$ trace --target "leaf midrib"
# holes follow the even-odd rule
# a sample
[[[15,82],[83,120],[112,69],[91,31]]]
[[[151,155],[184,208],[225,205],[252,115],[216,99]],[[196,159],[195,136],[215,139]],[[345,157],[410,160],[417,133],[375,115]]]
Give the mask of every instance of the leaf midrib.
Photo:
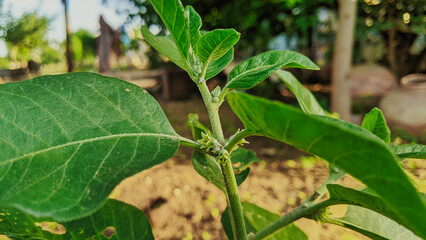
[[[17,161],[26,157],[35,155],[39,154],[64,147],[70,146],[78,144],[82,144],[87,143],[99,141],[111,139],[118,137],[118,138],[127,137],[131,137],[150,136],[154,137],[170,139],[176,141],[181,141],[185,140],[184,138],[179,136],[173,135],[164,134],[156,133],[125,133],[123,134],[115,134],[111,135],[92,138],[81,140],[69,142],[67,143],[54,146],[37,151],[29,153],[24,154],[18,157],[17,157],[0,162],[0,166]]]
[[[213,56],[221,47],[228,39],[232,37],[233,33],[231,33],[222,40],[221,40],[219,44],[216,45],[216,47],[214,47],[206,60],[206,62],[208,65],[211,61],[211,59]],[[228,50],[224,53],[226,54],[226,53]]]
[[[228,84],[226,84],[225,89],[232,82],[237,81],[238,79],[243,77],[249,74],[254,71],[256,71],[260,69],[264,69],[271,68],[275,67],[276,65],[281,59],[284,55],[280,56],[280,58],[273,64],[263,65],[263,63],[267,62],[272,54],[272,51],[271,53],[266,60],[264,60],[260,67],[253,68],[246,71],[247,70],[243,70],[240,74],[238,74],[234,77],[233,78],[228,80]],[[297,63],[294,59],[298,56],[292,56],[291,58],[284,63],[279,66],[279,68],[283,67],[288,64],[291,63]],[[248,62],[246,67],[247,69],[248,64]]]

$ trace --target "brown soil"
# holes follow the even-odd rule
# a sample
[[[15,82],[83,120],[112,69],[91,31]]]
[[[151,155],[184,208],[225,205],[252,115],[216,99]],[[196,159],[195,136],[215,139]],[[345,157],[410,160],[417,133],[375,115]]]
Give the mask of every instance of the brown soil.
[[[181,148],[175,157],[161,164],[125,180],[112,192],[112,197],[134,205],[141,209],[147,214],[151,221],[156,239],[227,239],[220,223],[221,214],[226,207],[226,199],[221,191],[196,173],[191,164],[192,149]],[[285,144],[263,138],[251,138],[247,139],[250,143],[247,147],[254,150],[262,161],[253,165],[249,178],[239,187],[241,200],[256,204],[275,213],[282,215],[290,211],[308,197],[326,178],[328,174],[327,163],[307,157],[305,161],[301,161],[300,156],[308,156],[300,151]],[[170,121],[178,133],[186,137],[191,137],[185,126],[185,121],[188,113],[195,112],[200,114],[200,120],[206,123],[208,118],[204,106],[198,96],[189,100],[178,102],[169,102],[159,101]],[[301,219],[295,223],[306,232],[311,239],[365,239],[362,235],[336,226],[325,225],[306,219]],[[221,110],[222,122],[226,137],[239,128],[243,127],[228,106],[223,106]],[[355,186],[359,185],[355,180],[345,177],[342,182],[346,185]],[[336,212],[344,212],[344,208],[339,210]]]

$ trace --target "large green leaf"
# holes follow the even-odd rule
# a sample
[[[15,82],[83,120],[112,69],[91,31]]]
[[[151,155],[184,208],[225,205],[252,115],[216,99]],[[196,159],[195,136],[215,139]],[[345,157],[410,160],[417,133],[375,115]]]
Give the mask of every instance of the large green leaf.
[[[344,187],[340,185],[334,184],[328,184],[327,188],[330,194],[330,198],[334,203],[332,204],[347,204],[360,206],[371,210],[381,214],[403,225],[408,225],[404,221],[395,214],[382,199],[375,195],[366,191],[360,191]]]
[[[146,91],[132,84],[116,79],[90,73],[75,73],[60,75],[39,77],[32,80],[0,85],[0,204],[13,206],[25,211],[36,217],[49,216],[58,221],[67,221],[87,216],[101,207],[114,187],[123,179],[162,162],[174,155],[182,138],[175,133],[159,105]]]
[[[198,55],[200,59],[203,63],[208,64],[215,61],[219,59],[223,56],[238,42],[240,35],[238,32],[233,29],[216,29],[203,35],[197,43],[196,50]]]
[[[411,144],[397,145],[390,144],[389,146],[390,148],[398,157],[403,158],[413,158],[426,159],[426,145],[415,144]]]
[[[199,15],[192,6],[186,6],[185,9],[186,16],[189,22],[190,41],[193,49],[195,49],[196,45],[198,41],[201,37],[200,29],[202,25],[202,21],[200,16]]]
[[[182,3],[178,0],[150,0],[153,6],[156,11],[160,16],[168,30],[173,38],[178,50],[184,59],[186,60],[188,56],[188,52],[190,44],[190,40],[189,25],[188,20],[185,16],[184,9]]]
[[[311,114],[326,115],[323,109],[317,101],[311,92],[307,89],[289,72],[278,69],[275,73],[285,84],[289,89],[295,96],[303,112]]]
[[[236,66],[229,74],[229,79],[225,87],[225,88],[236,89],[247,89],[253,87],[265,79],[276,70],[282,67],[293,68],[299,68],[315,70],[319,69],[313,62],[306,57],[298,53],[285,50],[279,51],[271,51],[260,54],[245,61]]]
[[[247,233],[256,233],[266,227],[280,218],[280,216],[276,214],[270,212],[256,205],[246,202],[242,202],[244,218],[246,225]],[[283,228],[267,239],[272,240],[291,240],[295,239],[300,240],[306,240],[308,239],[307,235],[294,224],[290,224]],[[228,212],[229,212],[229,208],[227,208],[222,215],[221,221],[226,234],[230,240],[234,239],[233,237],[231,225]]]
[[[153,47],[159,52],[162,54],[181,68],[188,72],[189,68],[185,60],[182,59],[182,57],[179,52],[176,45],[173,41],[170,36],[156,36],[152,34],[146,26],[142,26],[141,28],[141,32],[145,40]]]
[[[225,67],[229,65],[229,63],[233,60],[234,54],[234,50],[232,47],[226,54],[219,59],[209,64],[206,72],[205,79],[206,80],[207,80],[215,76],[222,71]]]
[[[154,239],[150,223],[146,215],[141,211],[135,207],[116,200],[109,199],[103,207],[93,214],[87,217],[69,222],[60,223],[65,227],[66,232],[55,234],[42,229],[39,224],[43,222],[49,222],[49,219],[35,218],[15,208],[0,208],[0,234],[3,234],[13,239],[47,239],[52,240],[59,239],[119,239],[138,240],[142,239],[147,240]],[[109,237],[104,231],[109,228],[113,231]],[[52,225],[56,225],[54,222]]]
[[[222,172],[218,163],[216,159],[209,155],[195,151],[192,157],[192,161],[194,169],[203,177],[207,180],[212,183],[225,193],[226,193],[226,188],[225,184],[223,180]],[[235,176],[238,186],[242,184],[248,176],[250,172],[250,168],[247,167],[253,163],[259,161],[255,155],[252,151],[240,148],[240,151],[237,150],[231,153],[231,159],[233,164],[241,163],[239,167],[233,167],[236,172]]]
[[[381,197],[391,208],[402,219],[409,225],[411,230],[422,237],[426,237],[426,230],[423,224],[426,220],[426,207],[415,188],[396,161],[395,157],[384,142],[368,131],[353,124],[323,116],[305,114],[293,107],[280,103],[234,91],[227,95],[228,102],[233,110],[245,125],[246,129],[254,135],[263,135],[289,144],[322,158],[362,181]]]
[[[376,239],[409,240],[418,240],[422,239],[415,235],[409,230],[402,226],[396,222],[380,214],[365,208],[356,206],[349,206],[343,218],[332,219],[331,223],[346,227],[365,235],[372,239]]]
[[[376,108],[374,108],[367,114],[366,114],[362,122],[362,127],[368,130],[374,134],[387,143],[391,142],[390,141],[390,131],[387,125],[384,117],[380,109]]]

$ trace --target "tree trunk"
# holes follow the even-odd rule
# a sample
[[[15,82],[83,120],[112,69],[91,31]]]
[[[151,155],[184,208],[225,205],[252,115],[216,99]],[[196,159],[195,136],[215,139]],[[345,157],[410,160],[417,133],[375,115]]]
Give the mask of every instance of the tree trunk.
[[[353,35],[355,22],[356,8],[356,0],[340,0],[339,5],[339,24],[334,49],[332,67],[332,83],[331,106],[333,112],[338,112],[343,120],[351,121],[351,95],[349,77],[349,73],[351,65],[353,42]]]
[[[390,28],[388,32],[388,59],[391,69],[391,70],[395,75],[398,78],[400,78],[398,66],[397,64],[396,51],[397,42],[396,37],[396,28],[395,21],[392,20],[391,22],[393,23],[393,27]]]
[[[68,0],[62,0],[62,2],[64,5],[65,16],[66,34],[66,55],[68,70],[68,72],[73,72],[74,65],[73,62],[73,58],[71,49],[70,36],[71,32],[69,27],[68,14]]]

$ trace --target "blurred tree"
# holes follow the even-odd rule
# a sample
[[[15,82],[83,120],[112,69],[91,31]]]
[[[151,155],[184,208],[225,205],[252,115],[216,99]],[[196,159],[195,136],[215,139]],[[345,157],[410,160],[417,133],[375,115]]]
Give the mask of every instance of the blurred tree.
[[[233,28],[242,34],[240,41],[237,47],[240,53],[248,56],[240,56],[244,58],[267,50],[270,39],[280,34],[285,33],[289,36],[296,36],[299,41],[299,48],[305,50],[310,57],[314,59],[313,42],[313,34],[315,26],[318,24],[318,10],[322,8],[331,9],[337,9],[336,4],[334,0],[252,0],[235,0],[231,1],[227,0],[182,0],[184,5],[192,5],[203,19],[203,29],[208,30],[215,28]],[[160,33],[164,34],[167,31],[149,1],[145,0],[128,0],[128,4],[122,4],[121,0],[119,12],[127,12],[130,18],[138,18],[142,19],[144,24],[150,27],[155,24],[159,29]],[[110,3],[118,0],[103,0],[104,3]]]
[[[357,28],[358,29],[356,39],[363,40],[367,40],[373,38],[380,38],[383,42],[385,51],[383,57],[380,61],[385,65],[389,66],[396,75],[396,76],[401,77],[409,73],[420,72],[425,72],[426,52],[425,44],[426,24],[425,17],[426,5],[424,0],[364,0],[360,2],[360,7]]]
[[[95,61],[96,57],[96,37],[88,31],[83,29],[81,29],[76,32],[71,34],[71,47],[73,58],[74,61],[79,65],[81,65],[87,63],[91,61]]]
[[[50,20],[50,19],[44,16],[38,16],[36,12],[25,13],[19,18],[15,18],[10,14],[3,15],[3,22],[2,27],[0,30],[0,36],[5,42],[9,50],[9,58],[13,61],[18,61],[23,62],[34,58],[34,50],[41,48],[48,45],[48,42],[46,36]]]
[[[351,88],[349,74],[352,63],[353,37],[354,28],[356,15],[357,1],[351,0],[341,0],[339,3],[339,25],[334,46],[335,50],[333,55],[332,64],[332,83],[331,108],[333,112],[338,112],[342,120],[351,121]]]
[[[60,61],[64,61],[63,54],[63,50],[61,49],[57,49],[50,46],[45,46],[40,49],[40,57],[41,63],[42,65],[47,64],[56,64],[62,62]]]
[[[297,45],[297,50],[315,60],[315,44],[319,41],[318,34],[322,38],[330,40],[328,45],[332,46],[333,26],[327,30],[327,35],[322,35],[321,15],[334,15],[337,11],[337,1],[333,0],[200,0],[182,0],[184,5],[192,5],[200,14],[203,19],[203,29],[208,30],[214,28],[234,28],[242,34],[240,41],[237,46],[236,58],[245,58],[266,50],[271,39],[280,35],[284,35],[287,41],[294,39]],[[426,9],[426,5],[423,0],[359,0],[359,4],[354,47],[354,62],[358,63],[367,61],[361,52],[362,45],[373,43],[379,45],[383,44],[384,56],[376,56],[374,60],[388,66],[399,76],[414,72],[423,72],[425,65],[425,28],[424,13]],[[118,12],[129,14],[129,19],[139,19],[147,26],[157,26],[161,35],[167,31],[148,0],[102,0],[107,4],[115,4]]]

